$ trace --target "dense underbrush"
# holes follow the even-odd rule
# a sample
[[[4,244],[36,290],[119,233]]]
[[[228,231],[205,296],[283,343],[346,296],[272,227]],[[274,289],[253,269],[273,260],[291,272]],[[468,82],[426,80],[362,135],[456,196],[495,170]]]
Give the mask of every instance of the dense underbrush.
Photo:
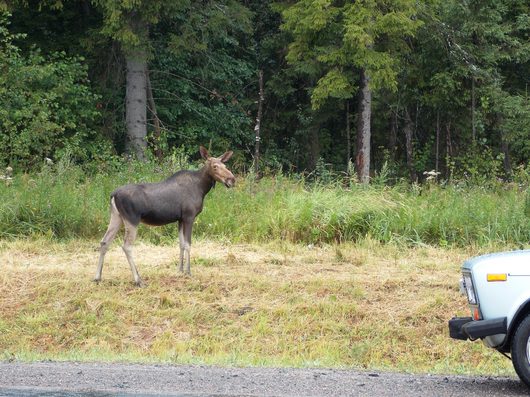
[[[530,233],[530,201],[528,191],[520,186],[501,184],[491,187],[428,184],[423,186],[402,184],[392,186],[378,185],[364,186],[353,183],[308,181],[300,178],[280,175],[262,178],[257,183],[251,175],[239,176],[237,186],[232,190],[219,185],[206,197],[204,209],[195,222],[194,236],[243,242],[283,239],[294,242],[315,243],[354,241],[367,237],[384,243],[446,245],[464,246],[497,244],[519,246],[527,244]],[[46,167],[36,174],[19,174],[7,183],[0,183],[0,238],[13,238],[39,236],[62,239],[77,238],[100,238],[107,228],[109,195],[116,187],[127,183],[160,181],[182,165],[174,162],[162,166],[149,163],[127,163],[119,167],[103,165],[95,171],[87,172],[76,166],[64,162]],[[139,236],[152,242],[172,242],[178,235],[177,227],[171,226],[152,228],[144,227]]]

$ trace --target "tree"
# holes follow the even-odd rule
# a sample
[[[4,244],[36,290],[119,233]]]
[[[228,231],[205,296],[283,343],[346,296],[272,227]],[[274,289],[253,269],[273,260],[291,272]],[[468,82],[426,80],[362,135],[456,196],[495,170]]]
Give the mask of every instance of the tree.
[[[4,124],[0,133],[10,136],[4,147],[16,137],[44,137],[41,126],[54,119],[47,131],[58,132],[44,144],[27,138],[36,156],[59,152],[64,144],[91,154],[95,146],[103,144],[121,154],[126,149],[142,159],[147,141],[159,156],[180,145],[190,155],[198,143],[211,145],[216,150],[238,147],[237,161],[243,168],[255,151],[254,119],[258,111],[258,70],[263,70],[264,101],[260,123],[260,170],[266,173],[280,168],[289,172],[309,172],[316,177],[347,168],[353,156],[360,181],[367,182],[369,173],[384,166],[390,178],[407,176],[414,180],[433,168],[442,172],[442,177],[481,181],[502,176],[518,176],[530,157],[528,92],[530,59],[528,2],[523,0],[430,0],[426,2],[369,0],[289,0],[271,7],[273,0],[146,1],[142,0],[0,0],[0,7],[8,7],[13,14],[9,32],[28,34],[14,38],[12,44],[18,48],[18,65],[26,65],[32,76],[48,76],[33,87],[15,64],[4,61],[4,121],[23,114],[12,112],[15,100],[24,103],[23,109],[35,109],[43,123],[31,123],[31,113],[15,127]],[[71,89],[74,81],[80,91],[78,96],[51,97],[61,80]],[[62,124],[67,120],[91,132],[83,137]],[[84,93],[96,93],[98,116],[88,117],[95,107]],[[125,120],[134,138],[126,141]],[[52,103],[65,112],[45,110]],[[83,102],[83,108],[73,106],[73,99]]]
[[[153,91],[157,101],[157,110],[163,125],[160,145],[164,147],[185,145],[195,154],[197,144],[211,144],[213,149],[222,150],[236,146],[244,148],[252,143],[253,113],[257,81],[255,54],[252,39],[251,13],[242,3],[231,0],[210,1],[204,2],[191,2],[179,12],[163,18],[151,31],[153,50],[157,55],[150,62]]]
[[[161,5],[158,1],[138,2],[97,0],[93,2],[101,9],[104,19],[103,32],[120,44],[126,63],[126,83],[125,106],[126,130],[127,134],[126,151],[141,160],[145,159],[147,143],[146,139],[147,133],[146,109],[147,103],[147,85],[146,76],[149,47],[148,35],[150,23],[157,23]]]
[[[528,62],[528,43],[524,39],[528,24],[521,23],[528,18],[528,6],[516,0],[460,2],[462,1],[436,1],[423,8],[420,15],[424,23],[411,43],[414,50],[407,56],[399,75],[400,88],[399,99],[393,100],[404,121],[404,130],[411,123],[406,120],[413,117],[418,157],[414,154],[416,165],[411,164],[408,156],[409,170],[425,171],[438,168],[439,155],[445,153],[445,175],[448,179],[453,170],[458,178],[467,175],[490,178],[500,175],[499,164],[504,163],[504,174],[510,174],[512,150],[516,149],[515,161],[521,161],[519,149],[523,148],[519,133],[528,134],[528,128],[520,128],[530,112],[525,112],[525,79],[521,74]],[[500,157],[504,158],[502,162],[496,160]]]
[[[152,90],[164,98],[171,96],[175,98],[186,97],[185,102],[200,90],[199,96],[208,98],[203,116],[209,118],[207,131],[197,131],[201,120],[197,118],[197,113],[201,113],[200,107],[191,107],[194,117],[194,141],[215,138],[230,126],[219,125],[219,120],[223,119],[235,124],[249,123],[250,119],[241,101],[241,85],[247,85],[251,73],[245,53],[245,35],[251,34],[250,15],[245,6],[234,0],[211,0],[198,3],[182,0],[169,2],[145,0],[133,2],[126,0],[118,2],[111,0],[95,0],[103,12],[105,19],[103,31],[120,43],[126,62],[126,118],[128,137],[127,151],[141,158],[145,157],[147,126],[146,105],[147,69],[150,62],[154,68]],[[185,124],[186,120],[175,120],[175,106],[170,106],[172,114],[168,115],[167,102],[158,108],[157,120],[167,114],[172,128]],[[187,84],[168,82],[171,80],[182,80],[187,74],[194,89],[183,92],[178,89]],[[240,141],[240,134],[232,133],[232,137]],[[159,139],[156,143],[157,148],[165,144]],[[154,97],[150,107],[154,111]],[[216,115],[215,111],[221,111],[223,115]],[[167,90],[174,85],[175,91]]]
[[[318,79],[311,96],[314,109],[319,109],[330,97],[348,101],[358,90],[357,140],[355,161],[358,177],[361,182],[367,183],[369,178],[371,128],[371,105],[372,91],[382,88],[397,89],[398,54],[407,48],[404,39],[414,34],[420,23],[414,18],[416,11],[415,2],[411,0],[388,2],[380,0],[350,2],[313,0],[301,0],[283,10],[284,23],[283,28],[292,34],[293,40],[289,47],[287,59],[298,67],[300,71]]]

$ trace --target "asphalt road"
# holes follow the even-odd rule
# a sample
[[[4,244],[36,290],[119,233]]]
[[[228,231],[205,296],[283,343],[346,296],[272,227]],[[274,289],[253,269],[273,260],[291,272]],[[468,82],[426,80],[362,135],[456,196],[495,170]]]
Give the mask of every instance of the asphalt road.
[[[290,396],[393,396],[435,396],[439,397],[450,396],[529,396],[529,390],[517,378],[440,376],[402,374],[396,373],[322,369],[225,368],[202,366],[135,365],[91,363],[40,362],[36,363],[0,362],[0,396],[25,396],[66,397],[89,396],[97,397],[116,396],[138,396],[143,397],[166,396],[183,397]]]

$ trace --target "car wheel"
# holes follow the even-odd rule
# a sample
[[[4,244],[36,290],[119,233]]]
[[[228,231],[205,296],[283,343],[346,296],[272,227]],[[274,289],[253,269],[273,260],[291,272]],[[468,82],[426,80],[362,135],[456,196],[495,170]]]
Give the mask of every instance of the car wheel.
[[[530,315],[528,315],[518,326],[512,339],[511,350],[512,362],[516,372],[520,378],[526,385],[530,387]]]

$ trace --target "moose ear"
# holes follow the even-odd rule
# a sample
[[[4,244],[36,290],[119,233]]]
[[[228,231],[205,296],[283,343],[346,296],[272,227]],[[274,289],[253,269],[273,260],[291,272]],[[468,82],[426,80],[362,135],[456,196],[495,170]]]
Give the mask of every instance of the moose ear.
[[[227,151],[221,156],[220,161],[224,163],[228,161],[232,156],[233,155],[233,151]]]
[[[209,158],[209,154],[207,149],[205,147],[201,146],[200,147],[200,153],[203,159],[207,160]]]

